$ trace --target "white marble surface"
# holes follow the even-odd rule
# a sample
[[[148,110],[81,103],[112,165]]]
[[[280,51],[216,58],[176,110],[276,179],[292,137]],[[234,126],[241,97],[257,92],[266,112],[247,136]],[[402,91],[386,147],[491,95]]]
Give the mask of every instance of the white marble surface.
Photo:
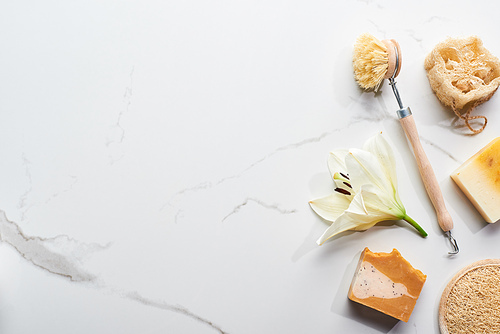
[[[0,4],[0,211],[0,333],[46,333],[437,333],[437,309],[441,291],[456,271],[475,260],[499,257],[500,224],[487,225],[448,177],[455,168],[500,133],[500,92],[475,112],[489,117],[485,132],[469,137],[449,109],[442,107],[429,86],[422,64],[427,53],[444,38],[478,35],[493,54],[500,56],[499,32],[496,26],[500,3],[483,1],[107,1],[6,1]],[[430,233],[425,240],[403,223],[383,223],[366,232],[346,233],[320,247],[315,243],[327,225],[311,211],[307,202],[332,190],[325,159],[331,149],[361,146],[367,138],[381,130],[393,145],[396,154],[401,197],[409,213]],[[360,91],[354,81],[351,64],[352,45],[362,32],[400,41],[405,62],[397,83],[404,103],[412,108],[425,149],[433,165],[455,224],[454,232],[462,251],[454,259],[446,256],[449,246],[438,226],[409,147],[394,113],[398,106],[388,86],[378,96]],[[397,249],[416,267],[429,276],[408,324],[396,321],[348,301],[347,292],[359,254],[366,245],[375,252]]]

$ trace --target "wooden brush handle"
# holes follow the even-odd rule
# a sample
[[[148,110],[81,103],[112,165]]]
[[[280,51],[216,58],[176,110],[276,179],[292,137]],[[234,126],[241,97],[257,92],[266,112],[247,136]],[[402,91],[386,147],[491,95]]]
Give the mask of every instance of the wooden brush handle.
[[[434,207],[437,215],[438,222],[442,230],[446,232],[453,228],[453,222],[451,216],[447,210],[444,201],[436,176],[421,144],[414,119],[412,115],[410,115],[400,119],[400,122],[412,147],[417,163],[425,188]]]

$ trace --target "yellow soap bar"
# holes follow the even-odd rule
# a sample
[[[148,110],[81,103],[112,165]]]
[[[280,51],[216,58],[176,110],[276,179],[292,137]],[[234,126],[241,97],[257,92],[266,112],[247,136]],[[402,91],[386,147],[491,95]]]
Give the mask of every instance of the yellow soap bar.
[[[414,269],[408,261],[403,258],[399,252],[395,249],[390,253],[373,253],[366,247],[360,257],[356,271],[349,290],[348,297],[351,300],[384,313],[397,319],[407,322],[414,308],[421,291],[426,280],[426,276],[420,270]]]
[[[500,219],[500,137],[498,137],[470,158],[451,175],[451,177],[464,193],[488,223],[494,223]]]

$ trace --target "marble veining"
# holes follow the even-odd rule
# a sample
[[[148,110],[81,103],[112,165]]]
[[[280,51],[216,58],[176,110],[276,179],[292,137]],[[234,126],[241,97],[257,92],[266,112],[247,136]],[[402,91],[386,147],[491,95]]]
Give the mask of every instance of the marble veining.
[[[462,162],[455,157],[455,156],[445,149],[431,140],[428,139],[423,137],[420,135],[419,137],[421,141],[422,142],[429,146],[438,150],[444,154],[452,160],[458,164],[464,163]]]
[[[162,301],[151,300],[144,297],[140,295],[137,292],[133,291],[121,295],[124,296],[123,297],[139,303],[149,307],[157,308],[163,310],[179,313],[204,324],[212,328],[216,331],[222,334],[228,334],[228,332],[222,330],[219,326],[208,320],[200,316],[193,313],[184,307],[177,305],[171,305]]]
[[[68,279],[72,282],[90,284],[95,288],[110,292],[143,305],[181,314],[211,327],[215,330],[222,334],[227,334],[222,329],[210,321],[200,316],[195,314],[184,307],[179,305],[172,305],[162,301],[151,300],[146,298],[135,291],[124,292],[108,287],[106,283],[99,277],[85,269],[82,263],[86,257],[95,252],[104,251],[110,247],[112,243],[105,245],[100,245],[95,243],[89,244],[79,242],[65,235],[60,235],[49,238],[44,238],[25,235],[18,225],[6,218],[5,212],[0,211],[0,240],[10,245],[27,261],[37,267],[51,274]]]
[[[75,282],[91,282],[95,281],[96,277],[82,268],[79,264],[87,254],[96,251],[105,249],[109,246],[103,246],[95,244],[84,244],[72,239],[65,235],[61,235],[50,238],[44,238],[25,235],[17,224],[7,219],[5,212],[0,211],[0,239],[4,242],[12,246],[24,259],[36,266],[50,273],[67,278]]]
[[[122,107],[118,114],[115,124],[113,125],[106,141],[106,145],[109,149],[110,147],[121,145],[125,137],[125,129],[122,124],[122,120],[123,116],[129,112],[130,107],[132,103],[133,91],[133,81],[134,67],[132,67],[129,76],[129,82],[123,94],[123,101],[124,107]],[[123,157],[123,152],[116,152],[116,149],[111,150],[109,154],[110,164],[114,164]]]
[[[178,191],[172,195],[168,202],[163,205],[160,209],[161,211],[167,207],[174,207],[179,198],[186,196],[193,192],[204,191],[217,187],[228,181],[240,178],[252,169],[263,163],[267,162],[277,154],[301,148],[304,146],[320,142],[337,133],[345,130],[351,126],[358,123],[367,121],[372,122],[379,122],[384,120],[389,116],[388,115],[381,117],[375,116],[375,118],[359,116],[355,116],[351,117],[347,125],[332,130],[327,132],[324,132],[317,136],[308,138],[281,146],[263,156],[243,169],[241,172],[224,177],[218,180],[209,181],[205,181],[191,187],[185,188]]]
[[[246,206],[250,203],[254,203],[264,208],[274,210],[282,214],[292,214],[298,211],[295,209],[286,209],[282,208],[277,204],[269,204],[262,201],[258,199],[252,198],[247,198],[241,203],[234,207],[234,209],[223,218],[222,221],[223,222],[225,221],[233,215],[239,212],[242,208]]]
[[[24,168],[25,174],[28,184],[28,186],[24,192],[20,197],[18,203],[18,208],[20,209],[21,213],[21,221],[25,220],[26,215],[31,206],[27,204],[28,200],[28,197],[33,188],[32,183],[32,178],[30,170],[30,162],[25,155],[24,153],[22,156],[22,163]]]

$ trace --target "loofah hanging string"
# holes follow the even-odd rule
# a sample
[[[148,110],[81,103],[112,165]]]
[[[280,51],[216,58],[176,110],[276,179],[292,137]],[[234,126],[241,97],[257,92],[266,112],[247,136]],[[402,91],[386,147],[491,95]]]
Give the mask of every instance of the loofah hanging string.
[[[478,103],[474,103],[471,107],[466,110],[465,114],[461,113],[455,106],[452,106],[452,109],[456,115],[457,116],[464,121],[469,130],[473,132],[473,134],[477,134],[482,132],[485,128],[488,122],[486,117],[484,116],[471,116],[472,111],[474,110],[476,106],[480,104],[480,102]],[[471,126],[470,121],[476,119],[484,119],[483,125],[479,129],[475,129]]]

